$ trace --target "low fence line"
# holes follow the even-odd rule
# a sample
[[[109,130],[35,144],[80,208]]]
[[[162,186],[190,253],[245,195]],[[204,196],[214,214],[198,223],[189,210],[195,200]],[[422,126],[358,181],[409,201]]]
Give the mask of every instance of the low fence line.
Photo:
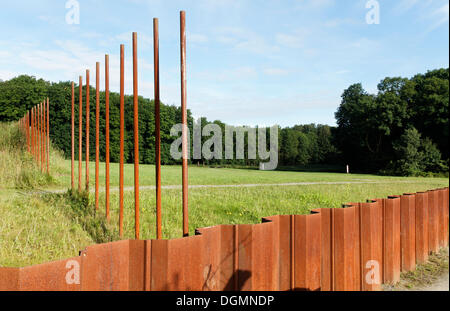
[[[95,290],[108,291],[118,290],[151,291],[173,290],[188,291],[258,291],[262,290],[277,291],[301,290],[316,291],[380,291],[382,283],[397,283],[400,279],[400,273],[414,270],[416,265],[427,260],[429,255],[448,245],[449,205],[449,188],[445,188],[372,200],[362,203],[349,203],[340,208],[326,208],[313,210],[310,215],[289,215],[264,218],[261,224],[251,225],[223,225],[195,230],[197,235],[173,240],[129,240],[91,246],[82,251],[78,257],[25,268],[0,268],[0,290],[42,290],[65,291]]]

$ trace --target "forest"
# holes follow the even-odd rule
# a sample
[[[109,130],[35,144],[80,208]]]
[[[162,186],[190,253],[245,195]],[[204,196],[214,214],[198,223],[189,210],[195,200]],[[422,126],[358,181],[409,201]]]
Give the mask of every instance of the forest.
[[[377,95],[365,91],[361,83],[353,84],[343,91],[341,103],[335,114],[337,126],[310,124],[279,128],[279,167],[302,167],[326,165],[341,166],[350,165],[353,171],[394,175],[413,176],[448,173],[449,157],[448,144],[449,68],[435,70],[409,78],[396,77],[383,79],[378,85]],[[50,101],[50,134],[52,142],[69,158],[71,151],[71,82],[50,82],[24,74],[7,81],[0,81],[0,122],[17,121],[28,110],[48,97]],[[139,97],[139,137],[140,163],[154,164],[155,139],[154,100]],[[174,124],[181,123],[181,111],[179,107],[161,104],[161,141],[162,165],[179,164],[170,155],[170,147],[175,138],[170,135],[170,130]],[[119,162],[119,93],[110,92],[110,157],[113,162]],[[125,162],[133,162],[133,96],[125,95]],[[259,160],[245,158],[244,160],[191,160],[193,164],[247,166],[258,166]],[[95,159],[95,88],[90,86],[90,158]],[[105,160],[105,93],[100,91],[100,161]],[[75,120],[78,127],[79,88],[75,86]],[[219,124],[223,133],[226,125],[219,120],[211,121],[200,117],[202,127],[210,123]],[[85,134],[85,121],[86,85],[83,90],[83,138]],[[192,134],[193,118],[188,109],[188,122]],[[75,130],[75,141],[78,142],[78,130]],[[209,139],[203,136],[202,141]]]

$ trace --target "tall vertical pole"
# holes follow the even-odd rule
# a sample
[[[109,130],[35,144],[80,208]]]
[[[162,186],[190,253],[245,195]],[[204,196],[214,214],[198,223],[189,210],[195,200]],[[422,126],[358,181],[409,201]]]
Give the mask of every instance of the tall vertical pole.
[[[161,216],[161,159],[160,136],[160,96],[159,73],[159,27],[158,18],[153,18],[154,44],[154,87],[155,109],[155,142],[156,180],[156,231],[157,239],[162,239]]]
[[[47,173],[49,173],[49,151],[50,147],[49,130],[49,98],[47,98],[47,110],[46,108],[47,116],[47,128],[46,126],[47,132],[47,166]]]
[[[95,152],[96,156],[95,165],[95,210],[98,211],[99,209],[99,135],[100,109],[100,97],[99,99],[100,90],[99,92],[100,84],[99,86],[100,80],[100,64],[98,61],[96,64],[96,138],[95,145],[96,147]]]
[[[123,207],[124,193],[124,133],[124,46],[123,43],[120,47],[120,153],[119,176],[119,235],[122,239],[123,235],[123,213],[124,205]]]
[[[33,156],[34,157],[34,125],[34,107],[32,107],[31,110],[31,125],[30,129],[31,131],[30,135],[31,141],[31,153]]]
[[[183,214],[183,236],[189,236],[188,217],[188,163],[187,150],[188,146],[187,137],[187,126],[186,93],[186,44],[185,21],[185,12],[181,10],[180,15],[180,31],[181,77],[181,99],[182,121],[182,190]]]
[[[41,172],[44,172],[45,154],[45,121],[44,117],[45,113],[44,108],[45,99],[41,104]]]
[[[75,95],[74,86],[74,82],[72,82],[71,87],[71,139],[72,145],[71,166],[71,187],[73,191],[75,189],[74,182],[74,169],[75,149],[75,135],[74,110]]]
[[[37,134],[36,127],[37,129],[36,122],[37,118],[36,117],[36,106],[35,106],[32,108],[33,112],[33,156],[35,161],[37,161]]]
[[[88,193],[89,191],[89,151],[90,153],[89,146],[89,141],[90,135],[89,133],[90,125],[90,78],[89,74],[90,74],[89,70],[86,70],[86,129],[85,134],[86,132],[85,161],[86,159],[85,163],[86,177],[85,175],[86,183],[85,188]]]
[[[30,144],[30,113],[31,112],[27,111],[26,118],[26,127],[27,143],[27,148],[29,154],[30,152],[31,147]]]
[[[38,126],[37,119],[38,121],[37,112],[37,104],[34,108],[34,117],[35,121],[34,123],[35,131],[34,129],[35,135],[35,151],[34,155],[35,157],[35,161],[38,162]]]
[[[135,208],[135,239],[139,240],[139,135],[138,130],[139,130],[138,107],[138,84],[137,49],[137,33],[133,32],[132,38],[133,50],[133,89],[134,111],[134,174]]]
[[[38,158],[37,156],[38,166],[40,163],[41,169],[42,172],[41,154],[42,145],[41,138],[41,119],[42,111],[41,113],[42,102],[40,103],[39,104],[37,109],[38,111],[37,115],[38,119],[38,132],[37,130],[38,136],[38,147],[39,145],[38,152]]]
[[[106,209],[106,217],[109,222],[110,216],[110,201],[109,194],[110,188],[109,190],[110,172],[110,161],[109,142],[110,138],[109,127],[109,55],[105,55],[105,104],[106,134],[106,168],[105,192],[106,197],[105,201]]]
[[[78,191],[81,192],[81,188],[82,170],[82,86],[83,88],[82,81],[82,76],[80,76],[79,79],[79,142],[78,169]]]
[[[46,158],[47,153],[46,152],[46,137],[47,139],[46,130],[46,101],[45,99],[42,105],[42,137],[43,146],[42,151],[42,163],[43,171],[45,170]]]

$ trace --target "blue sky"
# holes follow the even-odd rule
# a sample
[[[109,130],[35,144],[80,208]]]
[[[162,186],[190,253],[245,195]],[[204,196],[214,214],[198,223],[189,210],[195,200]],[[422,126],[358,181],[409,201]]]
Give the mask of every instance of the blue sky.
[[[6,80],[19,74],[27,74],[53,81],[78,80],[79,75],[85,75],[86,68],[91,70],[91,84],[95,79],[95,61],[102,63],[102,89],[103,79],[104,53],[111,55],[111,90],[119,91],[119,44],[126,43],[126,87],[128,95],[132,93],[131,64],[131,32],[138,31],[139,59],[139,94],[153,99],[152,17],[158,17],[160,25],[161,98],[164,103],[180,105],[179,45],[179,10],[186,10],[188,47],[187,51],[188,105],[195,117],[205,116],[211,120],[219,119],[232,125],[274,125],[288,126],[309,123],[335,124],[334,113],[339,105],[341,92],[351,84],[361,82],[367,91],[374,92],[379,81],[386,76],[411,76],[417,73],[448,66],[449,41],[449,0],[380,0],[380,24],[366,24],[366,0],[194,0],[190,1],[162,0],[80,0],[80,25],[66,24],[66,0],[47,0],[33,1],[18,0],[2,2],[0,14],[0,79]]]

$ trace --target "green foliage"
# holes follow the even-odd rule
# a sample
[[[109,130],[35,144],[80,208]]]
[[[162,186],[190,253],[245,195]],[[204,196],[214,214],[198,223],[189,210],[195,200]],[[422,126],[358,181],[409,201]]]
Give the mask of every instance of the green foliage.
[[[448,172],[448,161],[449,157],[448,146],[449,133],[448,120],[449,92],[449,68],[430,71],[423,75],[419,74],[410,79],[402,78],[386,78],[379,83],[377,95],[368,94],[363,88],[361,84],[354,84],[343,92],[341,104],[336,113],[338,127],[336,131],[336,147],[342,151],[344,161],[355,169],[369,172],[382,171],[405,175],[418,175],[427,172]]]

